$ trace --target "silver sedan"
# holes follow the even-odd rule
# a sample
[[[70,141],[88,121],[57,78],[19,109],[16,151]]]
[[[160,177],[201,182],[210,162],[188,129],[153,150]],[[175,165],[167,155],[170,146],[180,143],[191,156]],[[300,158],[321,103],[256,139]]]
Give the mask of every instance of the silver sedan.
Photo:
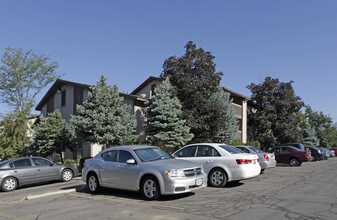
[[[255,154],[257,154],[259,158],[259,163],[261,167],[261,173],[266,169],[272,168],[276,166],[277,163],[275,157],[274,153],[267,153],[256,147],[252,146],[238,146],[237,148],[246,153]]]
[[[4,161],[0,163],[0,177],[1,189],[4,191],[14,191],[17,187],[25,185],[51,181],[55,180],[70,181],[73,177],[78,175],[78,169],[71,165],[59,165],[52,162],[44,158],[38,157],[27,157],[23,158],[17,158]]]
[[[101,152],[93,158],[85,161],[82,173],[82,178],[86,183],[89,190],[93,193],[99,191],[100,187],[106,187],[130,190],[136,191],[140,191],[146,200],[150,200],[157,199],[161,195],[185,193],[206,187],[207,182],[207,178],[201,166],[192,162],[181,160],[177,160],[173,158],[167,153],[158,147],[148,146],[121,146],[117,147],[112,147]]]

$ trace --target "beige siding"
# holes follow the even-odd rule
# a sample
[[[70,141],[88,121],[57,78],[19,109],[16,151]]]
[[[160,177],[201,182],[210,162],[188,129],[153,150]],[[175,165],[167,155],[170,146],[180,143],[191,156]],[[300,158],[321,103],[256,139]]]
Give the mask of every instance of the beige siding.
[[[157,88],[161,83],[161,81],[159,80],[153,80],[152,82],[147,85],[143,88],[136,94],[134,94],[143,98],[150,99],[152,94],[151,93],[151,89],[154,84]],[[145,94],[145,97],[143,97],[143,94]]]

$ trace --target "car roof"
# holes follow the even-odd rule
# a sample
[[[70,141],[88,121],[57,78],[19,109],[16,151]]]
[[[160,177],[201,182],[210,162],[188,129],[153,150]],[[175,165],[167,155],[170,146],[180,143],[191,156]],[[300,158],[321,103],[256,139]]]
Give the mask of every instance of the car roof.
[[[222,145],[231,146],[233,146],[228,144],[222,143],[210,143],[204,142],[206,143],[197,143],[185,145],[184,147],[187,146],[202,145],[219,146]]]
[[[133,150],[138,149],[153,148],[159,148],[155,146],[139,145],[124,145],[122,146],[112,146],[108,148],[101,152],[103,152],[108,151],[112,149],[119,150]]]

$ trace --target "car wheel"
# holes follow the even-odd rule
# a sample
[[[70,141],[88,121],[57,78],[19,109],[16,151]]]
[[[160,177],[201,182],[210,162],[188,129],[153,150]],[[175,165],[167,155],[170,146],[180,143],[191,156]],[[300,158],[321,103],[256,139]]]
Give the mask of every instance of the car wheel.
[[[266,169],[261,169],[260,174],[262,174],[265,170]]]
[[[143,179],[141,183],[141,192],[145,200],[154,200],[159,198],[160,196],[160,187],[158,182],[156,178],[151,176],[148,176]]]
[[[63,182],[67,182],[71,180],[72,180],[73,176],[73,172],[69,169],[65,169],[64,171],[63,169],[61,176],[62,174],[61,178]]]
[[[1,186],[2,190],[6,192],[8,191],[12,191],[16,189],[18,185],[18,180],[17,182],[16,178],[12,177],[8,177],[4,178],[1,184]]]
[[[299,160],[295,158],[292,158],[292,160],[291,158],[289,162],[290,166],[299,166],[301,164]]]
[[[99,192],[101,187],[100,186],[99,181],[96,175],[96,174],[91,173],[93,174],[89,174],[88,178],[87,179],[87,186],[89,190],[91,193],[95,193]]]
[[[209,174],[208,179],[211,186],[216,187],[222,187],[226,185],[227,181],[227,177],[225,172],[221,169],[216,168],[218,169],[213,169]]]
[[[314,155],[312,157],[312,161],[317,161],[317,159]]]

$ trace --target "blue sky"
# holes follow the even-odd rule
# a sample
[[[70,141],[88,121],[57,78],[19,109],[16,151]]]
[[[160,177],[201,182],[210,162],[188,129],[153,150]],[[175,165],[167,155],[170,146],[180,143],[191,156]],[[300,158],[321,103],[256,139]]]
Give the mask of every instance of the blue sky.
[[[251,92],[245,87],[251,83],[261,83],[266,76],[277,78],[284,82],[294,81],[294,87],[296,94],[317,111],[321,111],[337,120],[337,1],[333,0],[316,1],[306,0],[245,0],[199,1],[193,0],[147,1],[83,1],[71,1],[67,0],[47,1],[41,0],[23,1],[0,1],[0,55],[9,46],[26,50],[32,49],[38,55],[49,55],[50,59],[59,63],[58,72],[64,74],[62,79],[89,84],[95,84],[101,74],[106,76],[110,84],[116,84],[121,92],[130,92],[151,75],[157,76],[161,73],[164,60],[173,55],[180,56],[184,54],[184,46],[190,39],[200,47],[214,55],[218,71],[225,73],[220,84],[249,97]],[[4,112],[9,108],[0,103],[0,112]],[[49,86],[37,98],[37,103],[42,97]]]

